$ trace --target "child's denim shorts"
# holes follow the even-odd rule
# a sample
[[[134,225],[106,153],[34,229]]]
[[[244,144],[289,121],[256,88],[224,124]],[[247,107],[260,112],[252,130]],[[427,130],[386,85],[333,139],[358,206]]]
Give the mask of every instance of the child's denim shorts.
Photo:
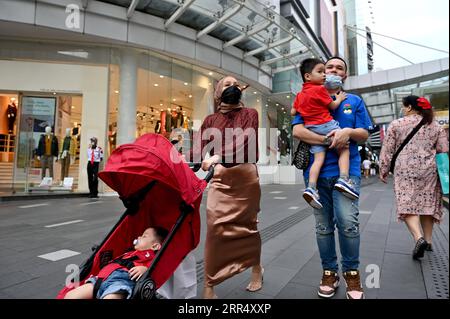
[[[110,274],[110,275],[107,279],[102,282],[95,298],[99,299],[103,299],[108,294],[118,293],[126,295],[126,299],[130,299],[136,282],[130,279],[128,271],[124,270],[117,270]],[[91,283],[95,285],[97,278],[96,276],[88,279],[85,283]]]
[[[306,128],[320,135],[326,135],[332,131],[338,129],[340,129],[339,124],[340,123],[334,120],[332,120],[328,122],[323,124],[317,125],[305,125],[305,129]],[[311,145],[310,152],[314,154],[315,153],[326,152],[328,146],[322,145]]]

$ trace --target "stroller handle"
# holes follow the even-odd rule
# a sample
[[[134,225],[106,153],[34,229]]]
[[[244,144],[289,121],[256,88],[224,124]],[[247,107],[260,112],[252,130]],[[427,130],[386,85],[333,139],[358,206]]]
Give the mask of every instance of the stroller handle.
[[[208,170],[208,172],[205,178],[204,179],[208,184],[212,178],[214,174],[214,172],[215,164],[212,164]]]
[[[208,172],[205,178],[204,179],[208,184],[210,180],[211,180],[214,174],[214,168],[215,164],[212,164],[208,170]],[[201,167],[201,163],[190,163],[189,166],[194,172],[197,172]]]

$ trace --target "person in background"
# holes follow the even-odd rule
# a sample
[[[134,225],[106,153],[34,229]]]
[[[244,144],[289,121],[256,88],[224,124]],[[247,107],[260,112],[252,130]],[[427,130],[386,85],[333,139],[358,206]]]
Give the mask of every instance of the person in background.
[[[88,182],[90,193],[88,198],[98,198],[98,177],[99,165],[103,158],[103,152],[102,148],[97,145],[97,141],[98,141],[96,137],[91,137],[90,142],[90,146],[87,151],[88,161],[87,168]]]
[[[366,179],[369,178],[370,174],[371,162],[370,160],[366,158],[362,163],[363,169],[364,171],[364,175]]]
[[[423,120],[424,124],[411,139],[399,154],[395,162],[394,171],[394,190],[396,198],[398,220],[405,222],[414,240],[415,244],[412,254],[413,259],[423,258],[425,250],[432,251],[432,235],[434,223],[439,223],[442,219],[442,193],[435,160],[436,153],[444,153],[449,151],[448,143],[444,129],[434,119],[432,107],[428,100],[422,97],[411,95],[403,98],[403,111],[404,117],[391,122],[384,140],[380,156],[380,179],[386,184],[393,156],[411,131]]]

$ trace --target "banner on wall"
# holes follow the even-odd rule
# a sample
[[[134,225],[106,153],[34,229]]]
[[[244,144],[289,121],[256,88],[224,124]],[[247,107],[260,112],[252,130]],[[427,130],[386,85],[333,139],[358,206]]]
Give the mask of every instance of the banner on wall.
[[[34,157],[35,151],[37,149],[40,136],[45,133],[45,127],[50,126],[54,134],[56,105],[56,97],[45,97],[23,96],[21,104],[21,114],[19,140],[18,167],[24,167],[26,159],[28,161]]]
[[[436,111],[435,114],[435,120],[442,126],[447,129],[449,128],[449,110],[444,110],[440,111]]]

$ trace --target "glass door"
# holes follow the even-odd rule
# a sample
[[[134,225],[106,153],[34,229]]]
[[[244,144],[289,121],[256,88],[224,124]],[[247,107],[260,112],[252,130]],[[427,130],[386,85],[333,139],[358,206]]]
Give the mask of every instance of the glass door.
[[[49,190],[53,183],[54,165],[58,155],[55,149],[55,141],[53,141],[55,124],[56,98],[57,97],[25,95],[20,94],[20,105],[19,128],[15,159],[14,182],[14,187],[15,191],[21,191],[30,192],[34,190]]]

